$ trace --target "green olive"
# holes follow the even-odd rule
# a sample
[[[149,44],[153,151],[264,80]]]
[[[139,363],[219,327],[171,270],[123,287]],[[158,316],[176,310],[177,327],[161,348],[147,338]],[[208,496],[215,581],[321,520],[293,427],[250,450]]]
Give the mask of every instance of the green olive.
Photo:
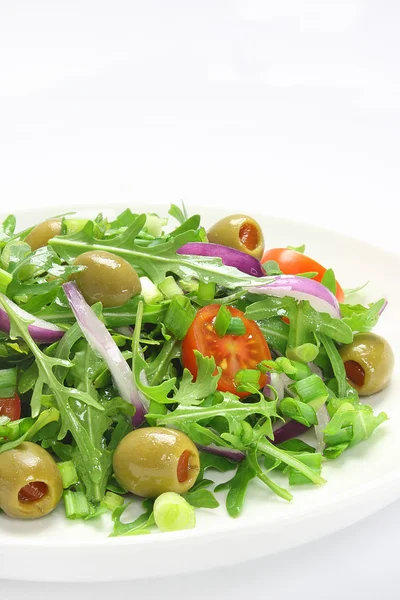
[[[355,335],[352,343],[344,345],[340,348],[340,354],[345,366],[347,377],[351,385],[363,396],[367,396],[380,391],[388,384],[394,367],[394,354],[388,342],[383,338],[373,333],[360,333]]]
[[[34,519],[44,516],[52,511],[60,501],[63,491],[62,481],[60,472],[55,462],[48,452],[38,445],[30,442],[25,442],[17,447],[0,454],[0,507],[9,517],[24,519]]]
[[[136,272],[126,260],[106,251],[90,251],[82,254],[75,259],[74,264],[85,266],[85,269],[73,276],[86,300],[89,304],[93,304],[99,301],[106,307],[111,307],[122,306],[135,295],[139,294],[141,290],[141,284],[138,276]]]
[[[24,240],[31,247],[32,251],[36,250],[39,248],[47,246],[50,239],[61,234],[61,219],[50,219],[43,222],[34,227]]]
[[[241,214],[235,214],[224,218],[217,222],[208,230],[207,235],[209,242],[231,247],[253,256],[259,260],[261,260],[264,250],[264,240],[262,231],[260,225],[251,217]]]
[[[199,473],[200,463],[198,450],[190,438],[183,433],[175,430],[161,427],[151,427],[134,430],[123,438],[115,451],[113,462],[115,476],[126,489],[139,496],[153,498],[165,492],[185,493],[193,486]]]

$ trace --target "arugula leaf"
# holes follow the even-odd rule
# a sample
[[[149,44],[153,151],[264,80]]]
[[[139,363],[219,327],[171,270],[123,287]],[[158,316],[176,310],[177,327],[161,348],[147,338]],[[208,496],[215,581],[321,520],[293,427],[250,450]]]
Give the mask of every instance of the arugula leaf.
[[[383,298],[367,307],[360,304],[353,305],[347,304],[342,304],[340,305],[343,321],[345,323],[354,331],[359,332],[367,332],[374,328],[379,319],[379,314],[386,302],[385,298]]]
[[[338,388],[338,393],[339,397],[345,397],[350,389],[355,395],[357,393],[351,388],[347,382],[347,378],[345,369],[344,365],[337,348],[332,340],[326,336],[320,334],[320,339],[324,347],[328,357],[331,363],[334,374],[337,382]]]
[[[198,490],[188,492],[183,494],[183,498],[191,505],[196,508],[207,508],[211,509],[219,507],[219,503],[212,492],[210,490],[202,489],[196,489]]]
[[[173,397],[173,401],[185,406],[194,405],[198,404],[208,396],[216,391],[218,382],[222,372],[221,368],[216,368],[214,357],[206,357],[196,350],[194,351],[196,359],[197,371],[196,381],[193,381],[193,377],[191,373],[188,369],[184,369],[179,389]]]
[[[68,236],[56,237],[49,242],[61,258],[69,262],[85,251],[94,250],[106,250],[127,260],[135,269],[143,272],[156,284],[161,283],[169,271],[184,279],[193,277],[207,282],[211,281],[232,289],[246,285],[262,285],[263,279],[254,277],[245,274],[235,268],[224,266],[220,258],[215,258],[196,256],[188,256],[177,254],[177,250],[188,242],[201,241],[201,230],[187,229],[194,217],[190,218],[174,232],[165,238],[160,238],[160,243],[145,246],[139,245],[136,239],[146,222],[146,215],[139,216],[124,232],[111,239],[99,239],[94,236],[93,222],[89,221],[82,231]]]
[[[172,203],[168,212],[171,216],[177,220],[180,224],[182,224],[188,219],[186,209],[183,203],[182,201],[182,208]]]
[[[147,399],[159,404],[169,404],[171,400],[168,395],[175,388],[176,378],[174,377],[158,385],[149,385],[146,374],[148,370],[148,365],[143,357],[143,353],[140,347],[140,339],[144,302],[139,302],[137,313],[137,320],[132,342],[132,352],[133,356],[132,365],[134,381],[136,386],[141,394]],[[154,414],[152,418],[156,418]],[[157,417],[160,415],[157,412]]]
[[[264,472],[259,464],[257,456],[257,452],[255,447],[248,452],[248,459],[249,463],[259,479],[272,490],[275,494],[288,501],[291,501],[293,498],[291,494],[285,489],[278,485],[271,479],[267,476],[266,472]]]
[[[308,301],[303,301],[297,302],[291,297],[277,298],[272,296],[250,304],[246,309],[245,316],[254,320],[264,320],[273,317],[280,317],[285,316],[290,319],[290,326],[288,339],[289,347],[296,347],[310,341],[309,337],[316,332],[322,333],[341,343],[350,343],[353,338],[352,331],[347,323],[342,320],[333,318],[328,313],[320,313],[313,309]]]
[[[233,478],[226,482],[216,486],[215,491],[216,492],[229,489],[226,500],[226,506],[228,514],[233,518],[237,518],[240,514],[243,508],[245,497],[249,482],[257,476],[255,472],[247,460],[243,460],[239,465]]]
[[[106,401],[102,401],[93,385],[93,378],[99,365],[103,362],[92,350],[86,340],[81,340],[80,349],[74,354],[74,364],[68,375],[73,378],[77,388],[92,396],[104,408],[101,412],[91,406],[87,406],[83,412],[80,403],[74,400],[70,400],[70,411],[74,413],[82,426],[87,433],[87,437],[90,441],[90,445],[87,449],[91,454],[91,461],[84,460],[78,446],[72,451],[72,457],[80,479],[84,483],[87,498],[92,502],[100,503],[105,493],[108,479],[112,471],[112,461],[113,451],[118,443],[132,428],[130,420],[134,413],[133,406],[118,396]],[[108,444],[104,438],[111,425],[115,425],[111,439]]]
[[[244,403],[236,396],[227,392],[218,394],[223,400],[212,406],[186,406],[180,405],[172,412],[166,415],[157,418],[157,415],[147,415],[151,418],[156,418],[158,425],[171,425],[179,427],[198,422],[206,419],[208,420],[214,417],[222,417],[227,420],[230,430],[234,432],[235,425],[240,423],[248,416],[257,414],[265,417],[270,420],[273,417],[277,416],[276,409],[276,402],[266,400],[262,398],[257,402],[249,404]]]
[[[262,300],[258,300],[250,304],[245,311],[245,316],[250,319],[260,321],[268,320],[274,317],[289,317],[296,307],[296,300],[289,297],[280,298],[272,296],[268,296]]]
[[[237,463],[226,458],[222,456],[215,455],[208,452],[200,452],[200,469],[199,473],[198,480],[201,480],[204,476],[205,471],[209,469],[214,469],[220,472],[226,472],[237,468]]]
[[[336,287],[337,287],[335,275],[333,270],[331,268],[326,270],[321,280],[322,285],[323,285],[332,292],[331,293],[335,295],[336,293]]]
[[[300,253],[304,254],[304,253],[306,249],[306,245],[304,243],[303,245],[295,247],[293,246],[287,246],[287,249],[293,250]]]
[[[139,517],[132,522],[128,523],[122,523],[121,518],[126,509],[134,503],[132,502],[115,508],[112,514],[112,519],[114,523],[114,527],[112,532],[109,537],[125,536],[146,534],[150,533],[150,529],[155,523],[153,512],[153,500],[145,500],[142,505],[145,510]]]
[[[281,354],[285,355],[287,346],[289,331],[289,325],[283,321],[280,317],[273,317],[266,320],[258,321],[258,325],[270,348],[277,350]]]
[[[16,225],[16,220],[15,216],[10,214],[5,219],[0,225],[0,248],[2,248],[12,236],[14,233]]]

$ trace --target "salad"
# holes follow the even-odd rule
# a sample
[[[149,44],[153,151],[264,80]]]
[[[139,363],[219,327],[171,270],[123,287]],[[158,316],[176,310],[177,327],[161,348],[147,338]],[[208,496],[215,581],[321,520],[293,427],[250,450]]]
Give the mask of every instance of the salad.
[[[66,518],[90,520],[109,512],[111,537],[195,527],[197,508],[214,509],[223,501],[231,518],[240,516],[248,488],[256,478],[265,484],[265,502],[273,493],[290,502],[295,485],[323,486],[323,463],[347,454],[352,447],[369,438],[388,417],[359,398],[377,393],[388,384],[393,368],[393,351],[386,340],[371,332],[386,305],[385,298],[366,306],[347,302],[353,290],[344,293],[333,272],[305,255],[305,248],[266,248],[260,224],[247,215],[230,215],[204,230],[198,215],[188,216],[184,207],[170,206],[169,220],[154,214],[134,214],[129,208],[111,221],[101,214],[90,220],[67,214],[18,232],[13,214],[0,225],[0,508],[4,513],[0,518],[35,519],[47,515],[61,502]],[[140,516],[129,523],[124,512],[131,503],[140,506]],[[212,478],[216,471],[226,473],[224,482],[216,485]]]

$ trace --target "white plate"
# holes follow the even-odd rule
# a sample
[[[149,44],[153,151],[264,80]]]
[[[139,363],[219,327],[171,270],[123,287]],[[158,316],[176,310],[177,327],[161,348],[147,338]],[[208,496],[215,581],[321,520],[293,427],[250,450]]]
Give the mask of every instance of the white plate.
[[[385,391],[370,400],[377,411],[385,410],[391,419],[379,428],[370,440],[348,451],[340,459],[324,464],[324,475],[328,482],[324,487],[305,486],[293,489],[294,501],[287,503],[273,495],[264,485],[255,483],[250,486],[243,513],[236,521],[228,517],[222,501],[219,510],[198,511],[197,528],[191,531],[122,538],[107,538],[111,525],[109,517],[87,523],[66,521],[62,506],[50,516],[34,522],[16,521],[0,515],[0,578],[45,581],[77,581],[124,580],[167,575],[238,563],[277,552],[310,541],[356,522],[400,497],[399,375],[397,369],[391,383]],[[307,225],[259,214],[255,216],[263,226],[268,247],[307,244],[307,253],[318,258],[323,264],[333,267],[343,287],[353,287],[370,279],[367,293],[356,299],[364,301],[387,295],[390,301],[377,330],[389,339],[396,355],[400,355],[400,287],[398,281],[400,258],[370,245],[336,233]],[[51,216],[47,208],[18,215],[18,227],[22,228]],[[191,212],[201,212],[206,226],[225,215],[226,211],[190,207]],[[111,217],[127,207],[115,205],[97,207]],[[95,209],[78,207],[81,216],[93,216]],[[144,209],[164,213],[167,207],[148,206]],[[61,213],[73,210],[70,206],[59,206],[55,212]]]

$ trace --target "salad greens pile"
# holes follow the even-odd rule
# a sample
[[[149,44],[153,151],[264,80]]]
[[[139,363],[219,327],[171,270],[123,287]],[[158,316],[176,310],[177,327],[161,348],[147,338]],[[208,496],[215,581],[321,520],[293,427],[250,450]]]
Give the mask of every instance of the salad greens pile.
[[[265,264],[267,276],[259,278],[222,263],[220,258],[177,253],[184,244],[208,241],[198,215],[190,216],[174,204],[168,212],[178,225],[166,231],[167,220],[153,214],[134,214],[129,208],[111,221],[101,214],[89,221],[63,215],[60,234],[49,241],[48,245],[33,251],[25,241],[30,229],[17,233],[15,216],[9,215],[0,226],[0,391],[10,387],[21,399],[22,417],[13,419],[0,412],[0,455],[29,440],[48,450],[57,460],[63,480],[65,515],[71,519],[91,519],[112,510],[113,536],[150,532],[155,522],[163,523],[161,507],[155,518],[152,499],[144,500],[142,514],[132,523],[123,522],[126,491],[113,475],[113,454],[119,443],[134,428],[132,423],[137,407],[125,397],[110,370],[110,365],[90,343],[65,294],[63,285],[85,268],[74,264],[74,259],[87,251],[108,251],[126,260],[141,278],[142,292],[120,307],[91,306],[97,320],[103,322],[129,368],[132,384],[145,408],[145,425],[168,427],[185,432],[200,449],[201,469],[194,487],[182,497],[192,508],[217,508],[222,491],[226,491],[226,509],[233,518],[241,513],[250,481],[258,478],[271,492],[288,501],[293,497],[287,486],[325,484],[322,472],[324,461],[337,458],[353,446],[370,437],[374,430],[387,419],[385,412],[375,415],[371,406],[360,400],[355,389],[349,384],[338,347],[351,343],[355,332],[369,332],[376,324],[385,299],[368,306],[340,304],[341,318],[317,310],[307,299],[254,293],[254,287],[264,284],[280,274],[276,264]],[[208,357],[195,350],[197,377],[182,361],[182,343],[202,306],[219,305],[215,327],[218,335],[242,335],[243,321],[232,316],[227,307],[240,310],[247,319],[256,322],[272,354],[250,368],[240,368],[235,375],[236,394],[218,387],[224,370],[211,352]],[[42,320],[65,332],[51,343],[38,342],[33,329]],[[336,290],[335,274],[329,269],[322,282],[330,292]],[[228,480],[216,486],[209,473],[227,473]],[[294,434],[279,442],[284,428],[292,428]],[[194,520],[190,509],[185,513],[190,524]],[[299,434],[308,430],[307,443]]]

